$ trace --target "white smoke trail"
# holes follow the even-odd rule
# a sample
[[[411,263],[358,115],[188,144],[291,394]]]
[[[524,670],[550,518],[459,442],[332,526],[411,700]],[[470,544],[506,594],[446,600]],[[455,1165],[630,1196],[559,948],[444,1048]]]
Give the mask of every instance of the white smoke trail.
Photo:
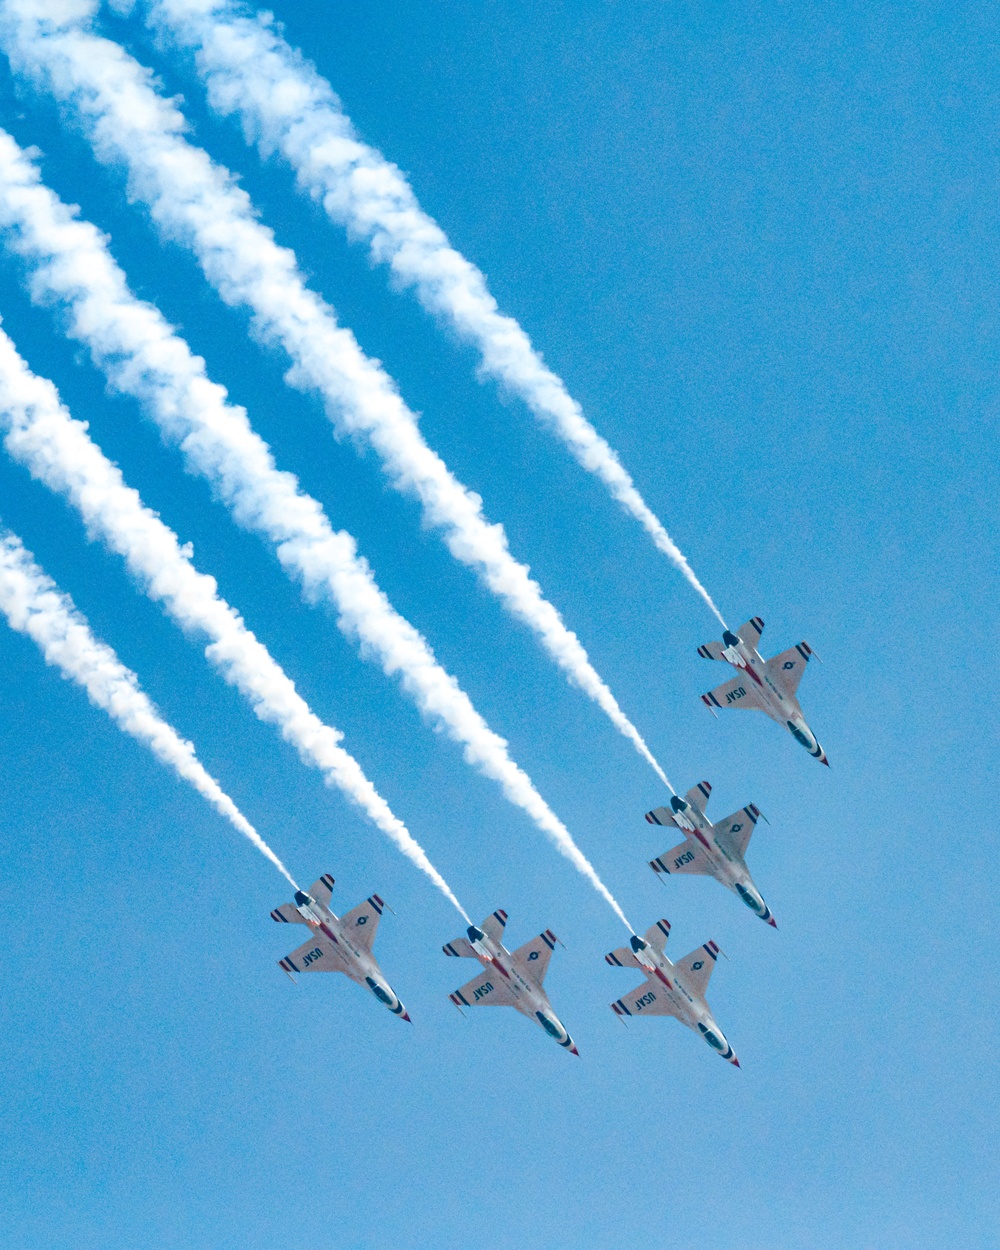
[[[140,686],[136,674],[123,665],[112,648],[95,638],[85,617],[35,562],[18,537],[4,529],[0,533],[0,609],[11,627],[36,642],[46,661],[83,688],[94,705],[104,710],[122,730],[148,747],[158,759],[195,788],[233,827],[251,841],[298,890],[297,883],[277,856],[198,760],[193,745],[180,737],[162,717]]]
[[[379,151],[360,141],[330,84],[284,40],[271,13],[247,17],[244,5],[233,0],[145,0],[148,25],[179,47],[192,50],[212,108],[221,115],[237,115],[248,143],[256,143],[263,157],[278,151],[296,173],[298,184],[355,238],[366,240],[374,260],[388,265],[402,284],[414,288],[422,304],[480,351],[481,372],[498,380],[523,399],[535,416],[561,438],[580,465],[599,478],[622,508],[636,519],[725,626],[725,620],[677,545],[645,501],[613,449],[591,425],[561,379],[548,368],[517,320],[501,313],[481,271],[452,247],[440,226],[422,210],[408,181]]]
[[[298,578],[312,599],[324,594],[336,608],[343,633],[360,641],[363,653],[377,656],[386,674],[397,674],[422,711],[465,747],[466,761],[500,784],[509,800],[523,809],[614,907],[613,899],[566,829],[537,792],[529,777],[509,758],[506,742],[491,730],[454,679],[441,667],[423,636],[391,607],[349,534],[334,532],[319,503],[301,492],[293,475],[278,471],[267,446],[251,429],[245,410],[228,404],[225,389],[208,380],[203,363],[153,306],[135,298],[97,227],[81,219],[40,181],[39,170],[6,132],[0,130],[0,229],[7,245],[31,264],[30,294],[38,303],[57,303],[68,313],[67,334],[86,345],[115,388],[139,399],[166,437],[181,446],[188,468],[209,480],[240,523],[271,540],[287,573]]]
[[[302,760],[316,767],[372,820],[419,869],[465,914],[455,895],[417,842],[367,778],[356,760],[339,745],[343,734],[320,721],[297,692],[295,686],[230,605],[218,595],[215,579],[197,571],[174,533],[147,507],[88,435],[86,425],[73,419],[62,405],[53,383],[32,373],[4,331],[0,330],[0,424],[8,453],[48,487],[66,497],[80,513],[90,533],[122,556],[151,599],[159,601],[184,630],[210,638],[205,654],[224,678],[246,696],[260,720],[279,726],[282,736],[296,747]]]
[[[205,275],[227,303],[250,310],[256,332],[267,342],[280,345],[292,359],[288,382],[322,396],[334,427],[373,445],[394,488],[419,498],[427,522],[440,529],[453,556],[475,569],[512,614],[530,627],[563,670],[599,706],[666,783],[670,784],[648,747],[590,663],[585,650],[529,574],[529,569],[511,556],[503,527],[485,520],[481,498],[459,483],[422,437],[415,418],[380,365],[364,355],[352,333],[338,325],[332,309],[305,286],[292,251],[276,245],[272,231],[259,223],[248,196],[234,183],[231,175],[183,138],[184,119],[175,107],[152,90],[149,72],[117,44],[93,34],[88,24],[98,0],[5,0],[0,7],[0,40],[13,66],[68,106],[87,134],[99,160],[127,167],[130,194],[147,204],[160,232],[192,249]]]

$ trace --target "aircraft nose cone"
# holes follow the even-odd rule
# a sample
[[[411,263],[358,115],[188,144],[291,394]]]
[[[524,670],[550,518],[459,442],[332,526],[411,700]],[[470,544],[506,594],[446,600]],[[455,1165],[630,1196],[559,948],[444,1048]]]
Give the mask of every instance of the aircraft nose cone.
[[[734,1053],[730,1060],[731,1063],[738,1068],[742,1068],[737,1057]]]
[[[412,1023],[411,1017],[409,1015],[408,1011],[404,1008],[403,1012],[401,1017],[404,1021]]]
[[[579,1056],[579,1051],[574,1043],[570,1048],[570,1053]]]
[[[777,928],[776,922],[773,916],[770,916],[767,922],[771,927]]]

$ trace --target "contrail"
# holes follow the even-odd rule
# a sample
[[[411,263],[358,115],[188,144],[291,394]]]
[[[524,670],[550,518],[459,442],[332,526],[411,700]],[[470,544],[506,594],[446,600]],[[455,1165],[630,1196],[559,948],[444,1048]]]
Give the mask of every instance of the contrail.
[[[338,744],[344,735],[319,720],[297,692],[295,686],[231,606],[218,595],[215,579],[197,571],[174,533],[147,507],[88,435],[86,424],[73,419],[62,405],[53,383],[32,373],[4,331],[0,330],[0,423],[7,452],[47,486],[65,497],[80,512],[89,532],[122,557],[149,597],[160,602],[183,630],[209,638],[205,653],[224,678],[246,695],[259,719],[278,726],[283,737],[296,747],[302,760],[318,768],[329,785],[336,786],[372,820],[465,916],[460,903],[418,843],[365,776],[358,762]]]
[[[215,112],[238,117],[247,143],[255,143],[265,158],[277,151],[294,170],[300,187],[319,203],[334,222],[347,227],[350,237],[367,241],[372,259],[388,265],[401,284],[414,288],[421,303],[479,350],[481,371],[521,397],[540,422],[556,432],[582,467],[598,477],[625,512],[635,517],[725,627],[726,622],[669,533],[645,501],[613,449],[591,425],[561,379],[548,368],[517,320],[501,313],[482,272],[453,248],[441,227],[421,209],[414,192],[400,170],[375,149],[361,141],[329,83],[282,36],[272,13],[247,16],[245,6],[232,0],[144,0],[148,25],[180,47],[194,50],[196,64]]]
[[[300,389],[320,395],[336,429],[373,445],[394,488],[419,498],[427,523],[441,530],[451,554],[477,572],[512,614],[530,627],[573,683],[581,687],[669,786],[664,772],[589,661],[585,650],[522,564],[512,557],[503,527],[485,520],[481,498],[460,483],[421,436],[416,419],[379,363],[365,357],[351,331],[339,326],[332,309],[305,285],[292,251],[276,245],[272,231],[258,222],[250,200],[228,172],[183,138],[184,119],[176,108],[152,89],[149,73],[120,46],[91,32],[86,21],[96,10],[96,0],[6,0],[0,8],[0,39],[13,67],[52,93],[80,122],[101,162],[126,166],[130,195],[146,203],[162,234],[191,248],[207,278],[228,304],[249,309],[256,333],[266,342],[282,346],[293,362],[286,379]]]
[[[150,748],[158,759],[195,788],[233,827],[251,841],[297,890],[297,883],[277,856],[198,760],[193,745],[180,737],[164,719],[140,687],[136,674],[122,664],[113,649],[94,636],[85,617],[36,563],[19,538],[8,530],[0,530],[0,610],[13,630],[29,636],[41,650],[46,661],[83,688],[94,705],[104,710],[123,731]]]
[[[392,607],[348,533],[334,532],[319,502],[302,493],[294,476],[278,471],[266,443],[251,429],[245,410],[228,403],[225,389],[209,381],[203,363],[153,306],[134,297],[102,234],[41,183],[37,166],[6,132],[0,130],[0,230],[7,245],[30,264],[30,293],[37,303],[57,305],[68,314],[65,327],[69,336],[85,345],[114,388],[137,398],[168,439],[181,447],[188,468],[207,479],[241,524],[271,541],[285,570],[300,581],[309,600],[324,596],[337,608],[340,630],[360,643],[363,655],[377,657],[387,675],[397,675],[422,712],[464,746],[467,761],[502,786],[505,796],[523,810],[586,878],[613,904],[591,864],[525,774],[509,757],[506,742],[490,729],[453,677],[441,667],[424,637]]]

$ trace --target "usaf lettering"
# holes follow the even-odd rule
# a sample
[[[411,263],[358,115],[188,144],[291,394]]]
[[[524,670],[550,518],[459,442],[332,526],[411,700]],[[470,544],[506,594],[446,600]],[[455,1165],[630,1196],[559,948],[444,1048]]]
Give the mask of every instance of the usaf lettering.
[[[745,690],[742,686],[735,689],[727,694],[727,704],[745,696]]]
[[[474,1001],[477,1001],[484,996],[493,991],[494,988],[491,982],[486,982],[474,992]]]
[[[675,869],[679,868],[683,865],[693,860],[694,856],[693,851],[689,850],[688,851],[674,859],[674,865]]]
[[[316,960],[322,958],[322,952],[319,948],[315,948],[305,956],[303,962],[305,967],[307,966]]]
[[[639,1011],[650,1005],[655,1001],[656,995],[652,992],[648,992],[636,1001],[636,1010]]]

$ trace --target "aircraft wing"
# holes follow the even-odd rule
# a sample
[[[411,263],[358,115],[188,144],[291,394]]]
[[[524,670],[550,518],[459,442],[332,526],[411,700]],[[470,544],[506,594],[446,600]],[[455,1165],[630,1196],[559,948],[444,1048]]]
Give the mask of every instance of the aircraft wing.
[[[703,998],[718,956],[718,947],[713,940],[698,948],[680,960],[675,965],[676,971],[680,973],[691,992]]]
[[[512,953],[512,960],[517,963],[521,971],[539,987],[543,984],[553,949],[557,939],[550,929],[546,931],[522,946]]]
[[[611,1004],[612,1008],[618,1015],[626,1017],[661,1015],[678,1015],[668,995],[657,979],[649,978],[635,990]]]
[[[341,917],[341,923],[350,934],[351,938],[364,950],[371,951],[385,902],[376,894]]]
[[[703,848],[692,841],[686,841],[663,853],[649,863],[655,872],[672,874],[711,875],[709,864]]]
[[[784,695],[794,697],[812,652],[804,641],[794,647],[767,660],[765,666],[767,674]]]
[[[495,969],[491,968],[467,983],[450,995],[451,1000],[459,1006],[471,1007],[477,1005],[507,1005],[516,1006],[515,999],[504,984],[504,976]]]
[[[685,797],[688,803],[694,807],[703,815],[710,795],[712,788],[711,784],[706,781],[702,781],[688,791]]]
[[[328,939],[320,934],[305,943],[283,959],[278,961],[280,967],[287,972],[326,971],[346,972],[346,965],[336,948]]]
[[[760,811],[752,804],[739,810],[723,820],[716,823],[713,828],[716,834],[728,838],[739,855],[743,857],[755,826],[760,816]]]
[[[769,713],[769,709],[760,696],[752,680],[741,675],[701,696],[703,701],[710,709],[731,707],[761,710]]]

